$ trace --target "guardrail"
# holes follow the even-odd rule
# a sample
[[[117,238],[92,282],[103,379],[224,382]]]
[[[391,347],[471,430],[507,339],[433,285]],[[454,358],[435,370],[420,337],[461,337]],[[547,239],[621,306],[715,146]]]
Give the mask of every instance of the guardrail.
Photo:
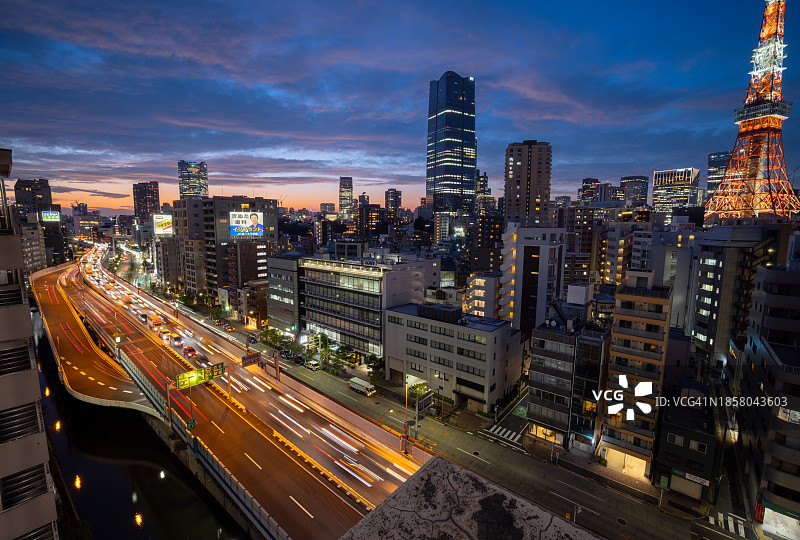
[[[248,519],[258,534],[265,538],[276,540],[290,540],[289,536],[270,515],[213,453],[200,438],[191,436],[186,424],[176,413],[172,418],[173,430],[191,451],[193,455],[206,469]],[[166,399],[121,349],[117,349],[117,359],[154,407],[157,417],[165,423],[169,421]],[[110,336],[99,328],[98,333],[112,348],[116,348]],[[59,363],[59,377],[64,381],[63,370]],[[183,365],[188,365],[184,359],[172,351],[175,356],[180,359]],[[217,385],[212,383],[218,392],[224,393]],[[48,337],[52,345],[51,335],[46,325]],[[108,400],[96,400],[104,401],[103,406],[108,404]],[[70,301],[70,308],[76,310],[74,306]],[[236,402],[241,409],[245,408]],[[69,389],[68,384],[64,385]]]

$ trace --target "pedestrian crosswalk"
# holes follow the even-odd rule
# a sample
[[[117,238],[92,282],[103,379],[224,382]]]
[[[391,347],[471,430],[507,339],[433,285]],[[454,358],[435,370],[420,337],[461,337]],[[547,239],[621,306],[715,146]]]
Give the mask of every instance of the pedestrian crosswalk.
[[[720,527],[744,537],[745,537],[745,525],[743,520],[737,516],[730,514],[725,515],[721,512],[717,512],[715,516],[709,514],[708,519],[711,524]]]
[[[516,432],[502,427],[498,424],[486,430],[484,430],[494,435],[503,438],[513,443],[518,443],[521,437],[521,433]]]

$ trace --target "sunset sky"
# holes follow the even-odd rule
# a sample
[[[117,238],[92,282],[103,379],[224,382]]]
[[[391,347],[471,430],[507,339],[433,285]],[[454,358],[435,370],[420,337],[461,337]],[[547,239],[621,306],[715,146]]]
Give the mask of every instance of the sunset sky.
[[[764,5],[763,0],[712,2],[466,2],[303,2],[121,2],[4,0],[0,24],[0,57],[4,58],[0,86],[0,147],[13,149],[13,178],[49,177],[56,202],[69,206],[77,200],[110,213],[131,211],[131,183],[152,180],[161,182],[161,202],[177,198],[177,160],[207,161],[211,194],[285,197],[284,206],[319,208],[319,202],[337,202],[338,176],[353,176],[355,195],[365,191],[383,205],[383,191],[391,186],[403,190],[403,207],[415,207],[424,193],[428,84],[448,70],[475,77],[479,169],[488,171],[493,195],[502,196],[503,153],[508,143],[531,139],[548,141],[553,145],[552,193],[574,195],[583,176],[618,181],[621,176],[694,165],[705,173],[708,152],[730,150],[737,134],[732,111],[742,105]],[[800,7],[788,2],[786,19],[787,69],[784,80],[785,100],[800,99],[800,64],[792,53],[799,44]],[[800,119],[790,118],[784,128],[784,143],[788,173],[800,166]]]

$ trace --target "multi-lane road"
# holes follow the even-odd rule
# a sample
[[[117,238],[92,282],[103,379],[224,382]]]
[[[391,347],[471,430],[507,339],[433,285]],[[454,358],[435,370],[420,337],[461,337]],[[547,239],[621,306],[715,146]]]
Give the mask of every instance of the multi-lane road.
[[[247,410],[232,406],[227,397],[205,385],[194,386],[189,401],[189,391],[170,390],[173,412],[185,420],[193,417],[198,424],[193,434],[201,439],[286,531],[293,537],[338,538],[361,518],[365,506],[358,504],[279,443],[276,434],[289,441],[331,474],[351,492],[358,493],[369,506],[379,503],[418,468],[417,464],[392,449],[384,447],[341,422],[335,422],[257,368],[242,368],[220,347],[214,345],[213,335],[199,335],[186,330],[173,318],[160,313],[167,330],[181,338],[164,340],[136,315],[136,311],[152,316],[160,308],[135,297],[129,305],[123,294],[98,268],[85,278],[77,266],[61,274],[49,274],[36,282],[35,290],[43,311],[51,320],[50,331],[56,333],[60,356],[77,367],[74,371],[87,373],[84,364],[91,365],[84,352],[90,345],[78,339],[83,333],[73,326],[63,328],[53,309],[70,299],[98,332],[121,338],[118,345],[163,395],[179,373],[193,367],[222,362],[231,370],[217,383],[225,391],[229,383],[235,399]],[[182,352],[187,345],[199,352],[197,357],[183,357]],[[101,388],[110,389],[111,385],[92,375]],[[62,336],[70,336],[74,341],[64,345]]]

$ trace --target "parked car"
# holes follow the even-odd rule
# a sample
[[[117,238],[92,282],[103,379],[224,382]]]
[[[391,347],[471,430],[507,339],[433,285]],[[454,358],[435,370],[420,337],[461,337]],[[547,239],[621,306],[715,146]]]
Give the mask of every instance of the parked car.
[[[247,342],[253,344],[257,343],[257,341],[256,337],[252,336],[247,336]]]
[[[222,320],[215,320],[213,324],[216,326],[222,326],[224,324]]]
[[[234,331],[234,327],[231,325],[230,324],[226,324],[224,327],[225,330],[229,332],[230,332]]]
[[[320,362],[316,360],[309,360],[304,363],[305,367],[313,371],[316,371],[320,369]]]
[[[293,356],[292,360],[293,360],[295,364],[304,364],[306,360],[306,358],[301,354],[297,354]]]
[[[197,352],[196,351],[193,347],[189,346],[185,347],[184,346],[183,353],[187,358],[197,356]]]
[[[286,349],[285,349],[280,352],[280,356],[283,358],[288,360],[289,359],[292,357],[292,353],[290,350]]]

